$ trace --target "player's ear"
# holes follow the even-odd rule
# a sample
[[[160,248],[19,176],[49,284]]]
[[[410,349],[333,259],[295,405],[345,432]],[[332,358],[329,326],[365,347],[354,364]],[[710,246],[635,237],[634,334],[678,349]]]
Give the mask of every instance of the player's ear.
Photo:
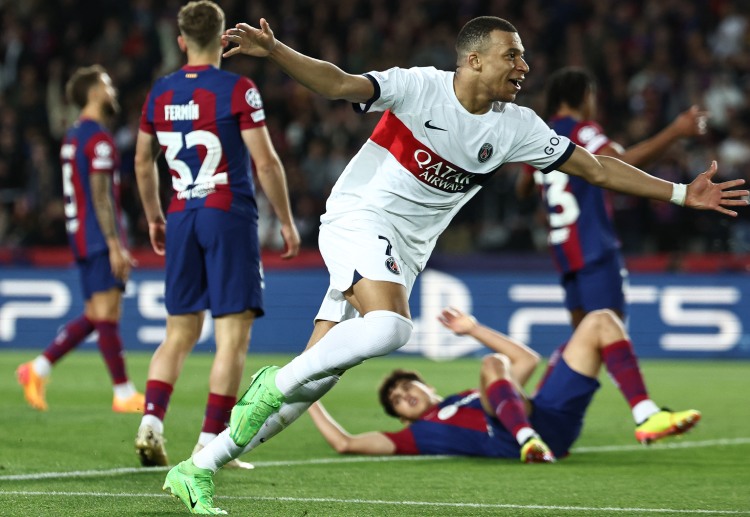
[[[187,45],[182,35],[178,35],[177,40],[178,46],[183,53],[187,53]]]
[[[473,70],[478,71],[481,69],[481,58],[478,52],[474,51],[468,53],[466,58],[468,64]]]

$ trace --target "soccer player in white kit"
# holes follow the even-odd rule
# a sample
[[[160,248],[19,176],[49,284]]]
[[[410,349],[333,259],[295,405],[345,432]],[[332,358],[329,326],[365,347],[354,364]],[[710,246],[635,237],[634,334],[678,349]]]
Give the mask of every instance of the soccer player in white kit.
[[[424,267],[438,237],[456,213],[505,162],[524,162],[542,171],[558,170],[584,178],[595,185],[630,194],[735,215],[728,207],[746,205],[747,190],[727,190],[745,183],[741,179],[716,184],[711,181],[717,170],[716,162],[689,185],[677,185],[657,178],[611,157],[595,156],[553,132],[532,110],[512,104],[529,69],[521,40],[512,24],[497,17],[479,17],[468,22],[457,35],[457,71],[448,73],[431,68],[394,69],[354,76],[327,62],[305,56],[276,40],[265,18],[260,20],[260,30],[243,23],[227,31],[223,40],[237,45],[223,54],[227,57],[242,53],[271,59],[295,80],[327,98],[351,101],[359,112],[384,111],[379,125],[336,182],[321,220],[319,246],[330,275],[330,285],[320,309],[306,351],[281,368],[270,366],[257,371],[249,388],[232,411],[230,427],[199,452],[169,471],[164,485],[194,513],[216,514],[225,512],[213,506],[213,474],[227,462],[263,443],[285,428],[334,385],[343,372],[369,358],[385,355],[405,345],[412,332],[408,300],[415,278]]]

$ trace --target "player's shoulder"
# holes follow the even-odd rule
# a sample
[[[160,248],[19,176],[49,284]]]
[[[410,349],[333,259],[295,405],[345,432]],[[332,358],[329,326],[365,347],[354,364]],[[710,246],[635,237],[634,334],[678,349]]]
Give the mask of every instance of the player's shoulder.
[[[515,104],[516,103],[502,102],[496,101],[493,105],[492,110],[498,118],[500,118],[507,122],[511,122],[520,126],[535,126],[542,120],[533,109]]]
[[[607,137],[604,134],[603,129],[598,123],[592,120],[581,120],[573,128],[571,132],[571,139],[578,144],[583,146],[587,146],[595,140],[600,140]]]

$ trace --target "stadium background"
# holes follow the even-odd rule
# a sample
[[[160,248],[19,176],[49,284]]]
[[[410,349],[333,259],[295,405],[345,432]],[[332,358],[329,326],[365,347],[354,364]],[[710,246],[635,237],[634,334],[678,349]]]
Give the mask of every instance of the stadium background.
[[[750,176],[750,41],[747,34],[750,7],[744,2],[659,0],[623,1],[466,0],[462,1],[220,1],[229,24],[266,17],[280,39],[303,52],[334,62],[350,72],[421,65],[454,68],[454,37],[464,22],[477,15],[492,14],[509,19],[519,29],[531,68],[518,102],[543,114],[542,87],[547,74],[561,65],[584,65],[594,72],[600,84],[599,120],[612,138],[627,146],[656,132],[693,103],[711,111],[707,136],[675,145],[649,172],[672,181],[688,182],[713,159],[719,160],[721,180]],[[158,341],[163,312],[159,295],[160,261],[148,250],[148,233],[136,192],[132,162],[141,105],[154,77],[178,68],[183,60],[177,49],[175,15],[183,1],[0,0],[0,348],[42,347],[62,322],[82,309],[66,243],[58,154],[61,133],[77,114],[63,99],[63,84],[74,68],[98,62],[107,68],[120,91],[122,111],[112,130],[122,154],[122,197],[129,243],[141,261],[126,296],[123,329],[127,348],[152,348]],[[631,331],[642,356],[750,357],[750,316],[742,306],[750,287],[750,210],[743,210],[737,220],[614,194],[612,204],[634,286]],[[474,312],[487,323],[528,339],[544,354],[567,334],[554,269],[546,250],[544,218],[535,202],[517,202],[512,189],[519,168],[509,164],[458,216],[439,242],[429,273],[420,282],[411,305],[422,326],[407,350],[444,358],[480,351],[435,329],[430,315],[444,303],[455,303]],[[357,116],[345,102],[330,102],[308,92],[265,61],[243,57],[225,60],[224,68],[253,77],[262,91],[272,138],[286,168],[294,212],[307,252],[295,262],[281,265],[277,259],[280,240],[261,194],[261,231],[268,282],[268,316],[259,322],[254,333],[253,351],[292,352],[304,343],[325,281],[316,247],[317,223],[330,187],[377,122],[378,116]],[[200,346],[212,347],[209,337]]]

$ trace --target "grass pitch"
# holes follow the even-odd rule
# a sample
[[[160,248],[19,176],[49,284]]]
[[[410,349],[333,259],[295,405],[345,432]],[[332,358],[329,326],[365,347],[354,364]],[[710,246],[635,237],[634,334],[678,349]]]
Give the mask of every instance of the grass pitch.
[[[306,416],[272,441],[243,458],[257,465],[254,471],[222,471],[217,474],[216,504],[238,516],[467,516],[490,515],[535,516],[564,515],[750,515],[750,405],[746,399],[750,384],[750,362],[642,361],[642,369],[655,402],[677,409],[695,408],[703,411],[703,421],[686,436],[646,448],[634,442],[632,418],[625,402],[604,374],[574,454],[554,465],[524,465],[517,461],[467,458],[397,457],[380,458],[335,455]],[[49,412],[39,413],[26,406],[12,371],[34,353],[0,352],[0,516],[128,516],[188,515],[186,508],[160,491],[166,469],[140,469],[132,444],[141,416],[112,414],[110,383],[101,359],[95,352],[75,352],[56,367],[48,391]],[[398,422],[385,416],[377,404],[375,387],[386,372],[397,366],[417,369],[444,395],[476,385],[480,361],[471,358],[441,363],[397,356],[372,360],[351,370],[324,400],[328,409],[349,432],[400,429]],[[166,421],[167,449],[173,464],[187,457],[196,443],[207,393],[207,376],[212,356],[198,353],[190,357],[173,395]],[[128,357],[129,373],[138,386],[143,388],[150,354],[132,352]],[[283,364],[291,357],[250,354],[245,383],[256,368],[267,363]]]

